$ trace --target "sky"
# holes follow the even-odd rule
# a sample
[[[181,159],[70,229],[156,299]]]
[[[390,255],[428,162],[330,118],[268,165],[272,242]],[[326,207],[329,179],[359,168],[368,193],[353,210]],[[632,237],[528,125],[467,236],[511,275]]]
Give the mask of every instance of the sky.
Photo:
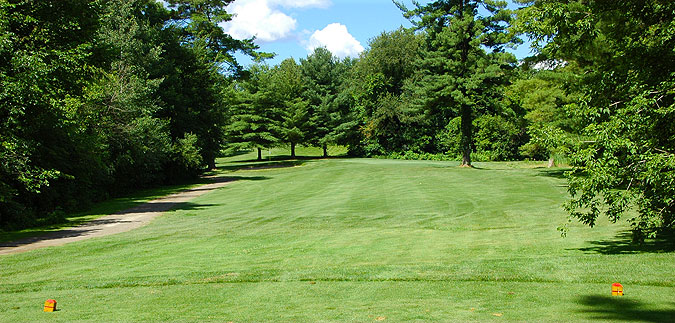
[[[275,65],[290,57],[297,59],[304,58],[317,47],[325,47],[338,57],[357,57],[360,52],[368,48],[368,41],[386,31],[391,31],[401,27],[412,27],[411,23],[403,17],[402,13],[391,0],[236,0],[228,6],[227,11],[235,15],[232,21],[221,24],[224,30],[235,38],[242,39],[254,36],[261,51],[275,53],[276,57],[267,61],[271,65]],[[531,55],[528,44],[524,44],[512,52],[520,59]],[[251,63],[250,59],[243,55],[237,55],[238,62],[245,66]],[[404,3],[412,7],[412,0],[403,0]]]

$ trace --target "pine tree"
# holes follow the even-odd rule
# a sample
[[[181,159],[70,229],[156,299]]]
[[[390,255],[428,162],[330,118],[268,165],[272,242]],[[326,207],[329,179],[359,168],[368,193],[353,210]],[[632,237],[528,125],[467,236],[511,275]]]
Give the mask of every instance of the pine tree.
[[[215,168],[215,158],[223,147],[226,108],[223,104],[225,100],[221,97],[226,81],[225,74],[238,75],[243,71],[234,56],[237,51],[257,59],[267,58],[272,55],[256,51],[259,47],[254,44],[252,39],[237,40],[226,34],[219,24],[231,20],[232,16],[225,9],[233,0],[169,0],[173,21],[167,29],[173,38],[168,40],[168,44],[179,44],[179,47],[171,46],[165,49],[169,72],[165,84],[164,95],[161,99],[169,105],[163,112],[163,116],[171,120],[170,126],[173,138],[180,138],[189,133],[194,133],[199,138],[198,143],[203,159],[209,168]]]
[[[308,100],[310,111],[310,118],[312,122],[313,128],[309,139],[313,144],[321,146],[325,157],[327,156],[327,145],[331,143],[331,139],[329,135],[331,131],[331,113],[334,106],[333,102],[336,98],[338,81],[336,73],[337,58],[332,55],[326,48],[318,47],[305,59],[300,60],[302,69],[304,88],[304,97]]]
[[[284,60],[274,71],[272,83],[272,88],[275,94],[275,99],[280,108],[280,112],[279,129],[283,140],[290,144],[291,152],[291,157],[295,157],[295,149],[297,144],[306,142],[313,127],[310,121],[309,102],[303,98],[303,87],[302,72],[300,66],[296,63],[294,59],[290,58]]]
[[[504,52],[504,46],[516,40],[506,31],[512,15],[506,8],[506,1],[474,0],[440,0],[424,5],[416,3],[416,8],[409,10],[400,2],[395,2],[404,13],[405,17],[411,20],[417,29],[423,30],[426,34],[424,48],[417,64],[420,74],[419,80],[411,86],[415,98],[431,128],[437,131],[443,129],[450,120],[458,114],[461,118],[461,130],[462,166],[471,166],[471,156],[473,141],[473,133],[472,124],[476,114],[495,105],[501,93],[500,88],[507,80],[507,72],[515,62],[513,55]]]
[[[309,102],[310,119],[313,128],[309,138],[311,143],[322,147],[324,157],[328,157],[327,146],[331,144],[344,143],[345,132],[356,126],[348,107],[351,103],[348,95],[343,94],[345,89],[343,84],[351,66],[351,59],[341,61],[325,48],[319,47],[305,59],[301,59],[301,66],[303,75],[304,91],[303,97]]]
[[[271,81],[272,71],[268,66],[256,64],[251,66],[248,71],[249,76],[245,79],[234,83],[228,88],[229,112],[230,117],[226,129],[227,143],[230,149],[245,149],[256,148],[258,153],[258,160],[262,160],[262,148],[271,147],[280,141],[280,131],[276,121],[280,119],[280,109],[274,104],[275,96],[271,87]]]

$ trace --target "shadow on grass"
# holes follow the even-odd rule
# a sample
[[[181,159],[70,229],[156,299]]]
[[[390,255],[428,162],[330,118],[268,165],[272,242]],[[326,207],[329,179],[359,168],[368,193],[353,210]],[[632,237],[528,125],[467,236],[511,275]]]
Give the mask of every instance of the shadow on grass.
[[[212,207],[217,206],[216,204],[198,204],[190,202],[173,202],[151,201],[135,207],[114,213],[114,215],[123,215],[125,216],[134,215],[151,212],[166,212],[172,210],[201,210]],[[86,226],[124,222],[124,219],[107,219],[103,218],[86,222]],[[197,189],[189,191],[199,191]]]
[[[204,209],[216,205],[197,204],[189,202],[165,202],[158,199],[182,192],[187,191],[195,192],[212,190],[214,188],[202,187],[186,188],[186,186],[174,186],[139,192],[134,197],[119,198],[101,203],[90,210],[67,217],[64,222],[51,225],[33,228],[22,231],[6,232],[0,232],[0,248],[16,247],[41,241],[76,237],[91,234],[100,231],[102,226],[110,226],[134,222],[123,219],[112,219],[100,218],[104,215],[122,215],[126,216],[148,212],[165,212],[172,209],[187,210],[195,210]],[[224,183],[238,181],[256,181],[269,179],[269,177],[261,176],[228,176],[221,177],[200,178],[195,184]]]
[[[186,202],[188,203],[181,203],[169,209],[172,211],[181,210],[181,211],[200,210],[202,210],[214,207],[221,205],[222,204],[198,204],[192,203]]]
[[[566,174],[572,170],[571,168],[541,168],[543,169],[538,169],[538,173],[537,176],[541,176],[557,178],[558,179],[567,179]]]
[[[72,238],[94,233],[100,230],[95,229],[88,229],[75,228],[71,229],[67,229],[58,231],[35,231],[36,236],[8,242],[4,242],[0,243],[0,253],[4,252],[3,248],[10,248],[19,247],[30,244],[50,240]]]
[[[664,322],[671,322],[675,321],[675,303],[671,304],[672,308],[659,310],[650,309],[644,304],[638,301],[629,299],[629,295],[621,297],[619,296],[612,297],[606,296],[593,295],[582,297],[578,302],[587,308],[579,311],[588,314],[589,319],[595,320],[618,321]]]
[[[226,157],[224,158],[233,157],[244,155],[251,153],[251,151],[247,150],[240,150],[236,151],[231,151],[224,154],[220,157]]]
[[[127,196],[113,198],[106,201],[100,202],[85,211],[68,214],[65,219],[55,223],[37,226],[17,231],[0,231],[0,243],[25,239],[35,236],[43,235],[68,228],[82,225],[104,215],[112,214],[140,206],[149,201],[185,191],[187,189],[194,191],[205,191],[211,189],[198,187],[190,189],[191,186],[215,183],[230,182],[242,180],[250,180],[254,181],[270,179],[268,177],[260,176],[234,176],[224,177],[221,176],[217,177],[203,177],[178,184],[136,191]]]
[[[602,240],[590,241],[591,246],[577,249],[589,253],[597,253],[607,255],[627,254],[648,253],[664,253],[675,252],[675,240],[659,239],[652,239],[648,240],[643,243],[633,243],[630,231],[623,231],[617,235],[614,239],[608,240]]]
[[[270,177],[264,176],[217,176],[219,177],[214,177],[210,178],[210,182],[213,183],[223,183],[239,181],[257,181],[266,180],[270,179]],[[195,191],[200,189],[192,189],[192,191]]]
[[[258,160],[253,160],[238,162],[236,162],[230,165],[219,166],[217,170],[235,171],[240,170],[258,170],[280,168],[285,168],[292,167],[301,166],[309,162],[319,158],[304,158],[302,159],[277,159],[257,161]]]
[[[217,206],[214,204],[200,204],[189,202],[150,202],[122,211],[118,212],[108,217],[92,220],[75,227],[67,229],[55,231],[33,231],[34,236],[28,237],[13,241],[0,243],[0,254],[9,250],[3,248],[13,248],[45,241],[74,238],[94,235],[99,236],[117,233],[127,231],[145,224],[150,219],[140,220],[135,219],[135,216],[145,213],[165,212],[171,210],[199,210]],[[103,233],[108,229],[108,233]]]

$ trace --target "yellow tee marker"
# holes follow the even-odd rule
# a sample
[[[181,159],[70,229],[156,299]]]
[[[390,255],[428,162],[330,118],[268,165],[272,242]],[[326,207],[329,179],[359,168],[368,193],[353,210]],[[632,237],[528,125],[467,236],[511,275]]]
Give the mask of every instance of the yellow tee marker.
[[[56,309],[56,301],[53,299],[49,299],[45,301],[44,308],[44,312],[54,312]]]

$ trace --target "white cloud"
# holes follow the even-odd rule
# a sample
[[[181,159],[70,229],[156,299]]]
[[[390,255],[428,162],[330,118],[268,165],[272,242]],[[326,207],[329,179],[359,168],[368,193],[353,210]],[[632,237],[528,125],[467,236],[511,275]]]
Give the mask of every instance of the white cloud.
[[[297,20],[278,9],[281,7],[285,8],[326,7],[331,4],[331,0],[237,0],[227,7],[227,11],[235,15],[232,21],[224,23],[221,25],[227,33],[236,39],[246,39],[254,36],[259,40],[265,42],[271,42],[291,37],[293,32],[297,26]]]
[[[232,21],[221,24],[226,32],[236,39],[246,39],[254,36],[261,41],[269,42],[289,37],[292,31],[296,28],[297,22],[295,19],[270,6],[269,0],[246,0],[242,1],[234,1],[228,8],[228,12],[235,15]]]
[[[316,7],[321,8],[325,8],[331,5],[331,0],[269,0],[270,3],[280,5],[284,7],[293,8]]]
[[[336,56],[343,58],[350,56],[354,57],[364,50],[364,48],[348,31],[346,26],[338,23],[333,23],[326,26],[324,29],[315,31],[310,38],[306,48],[310,52],[319,47],[324,47]]]

